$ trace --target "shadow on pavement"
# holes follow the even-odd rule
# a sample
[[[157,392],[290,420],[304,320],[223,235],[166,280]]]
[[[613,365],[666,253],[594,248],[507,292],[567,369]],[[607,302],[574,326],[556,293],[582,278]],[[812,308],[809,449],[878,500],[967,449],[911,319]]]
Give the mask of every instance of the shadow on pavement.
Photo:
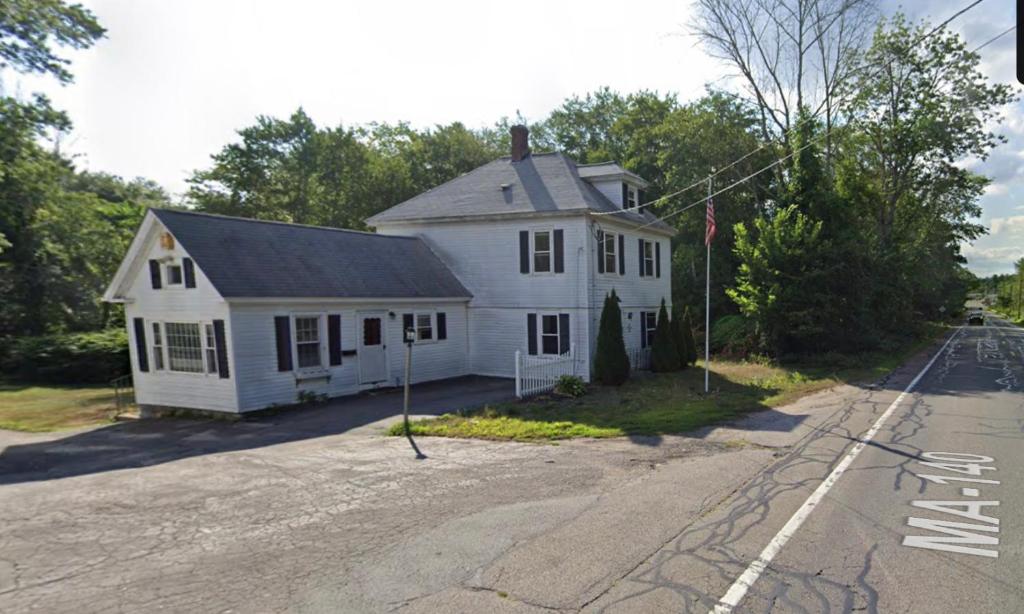
[[[9,446],[0,453],[0,484],[46,480],[155,465],[195,456],[248,449],[339,434],[373,423],[402,415],[402,395],[400,390],[388,390],[371,394],[335,399],[325,405],[293,409],[269,416],[249,418],[234,422],[209,419],[165,419],[133,421],[90,430],[55,439]],[[469,376],[412,386],[412,413],[419,415],[438,415],[459,409],[468,409],[514,398],[514,387],[510,379]]]

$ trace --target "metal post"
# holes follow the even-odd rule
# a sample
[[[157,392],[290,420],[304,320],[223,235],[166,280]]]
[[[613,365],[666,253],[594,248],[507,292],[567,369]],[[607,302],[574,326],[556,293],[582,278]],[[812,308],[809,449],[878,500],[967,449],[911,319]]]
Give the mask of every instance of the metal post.
[[[403,412],[405,433],[407,437],[411,437],[408,412],[409,408],[410,392],[411,359],[412,347],[412,342],[407,340],[406,345],[407,349],[406,353],[404,383],[404,393]]]
[[[405,366],[404,391],[403,413],[405,434],[411,446],[416,454],[416,458],[421,460],[428,458],[419,449],[411,435],[409,419],[410,384],[411,374],[411,364],[412,348],[415,337],[412,329],[404,331],[404,335],[407,348]]]
[[[1020,320],[1022,316],[1022,292],[1024,292],[1024,262],[1020,262],[1020,270],[1018,270],[1018,276],[1017,319]]]
[[[707,252],[706,261],[706,308],[705,313],[706,317],[705,330],[705,385],[704,389],[705,393],[709,392],[710,334],[710,260],[711,256],[710,241],[706,241]],[[712,192],[712,178],[708,177],[708,199],[710,200]]]

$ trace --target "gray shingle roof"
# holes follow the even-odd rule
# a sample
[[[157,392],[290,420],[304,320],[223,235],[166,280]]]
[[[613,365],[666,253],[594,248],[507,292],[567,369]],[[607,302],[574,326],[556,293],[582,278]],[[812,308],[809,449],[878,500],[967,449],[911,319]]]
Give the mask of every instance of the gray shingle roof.
[[[645,224],[654,221],[655,217],[645,212],[624,212],[594,187],[580,177],[575,161],[560,153],[533,154],[515,163],[508,156],[495,160],[380,213],[366,220],[371,225],[389,222],[469,216],[581,211],[621,212],[613,217],[635,223]],[[657,221],[653,226],[665,230],[672,227]]]
[[[624,175],[629,177],[641,184],[641,187],[647,187],[647,182],[637,175],[625,169],[613,162],[603,162],[583,165],[577,165],[577,172],[581,178],[586,179],[593,177],[601,177],[619,175]]]
[[[165,209],[151,209],[155,215],[181,244],[224,298],[261,297],[288,298],[312,297],[365,298],[436,298],[471,297],[470,293],[423,241],[417,238],[392,236],[338,229],[289,224]]]

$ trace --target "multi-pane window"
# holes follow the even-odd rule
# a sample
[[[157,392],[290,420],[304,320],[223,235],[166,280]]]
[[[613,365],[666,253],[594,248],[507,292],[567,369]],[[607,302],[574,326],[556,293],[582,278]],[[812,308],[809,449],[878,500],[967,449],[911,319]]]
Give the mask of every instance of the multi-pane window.
[[[617,273],[617,235],[614,233],[604,233],[603,237],[604,267],[605,272],[610,273]]]
[[[560,354],[559,341],[559,320],[558,315],[541,315],[541,353],[544,354],[556,355]]]
[[[652,347],[653,345],[657,323],[657,312],[641,312],[641,315],[644,319],[644,324],[643,331],[644,337],[642,347]]]
[[[637,206],[637,192],[636,188],[628,187],[627,190],[627,208],[632,208]]]
[[[654,245],[653,241],[643,240],[643,263],[645,276],[649,277],[653,277],[655,273],[655,260]]]
[[[216,346],[213,324],[204,324],[205,336],[206,371],[211,374],[217,373],[217,365]]]
[[[159,322],[152,322],[153,336],[153,345],[152,350],[154,366],[154,370],[164,370],[164,365],[163,344],[160,325]]]
[[[204,365],[199,323],[164,323],[169,370],[173,371],[195,373],[204,373]]]
[[[533,255],[534,261],[534,272],[551,272],[551,235],[550,231],[537,231],[533,233],[534,241],[534,251]]]
[[[167,281],[168,285],[180,285],[183,283],[182,268],[180,265],[169,265],[166,267],[167,273]]]
[[[426,341],[434,339],[433,338],[432,314],[416,314],[416,338],[420,341]]]
[[[299,368],[310,368],[322,366],[319,320],[319,316],[295,317],[295,330],[297,363]]]

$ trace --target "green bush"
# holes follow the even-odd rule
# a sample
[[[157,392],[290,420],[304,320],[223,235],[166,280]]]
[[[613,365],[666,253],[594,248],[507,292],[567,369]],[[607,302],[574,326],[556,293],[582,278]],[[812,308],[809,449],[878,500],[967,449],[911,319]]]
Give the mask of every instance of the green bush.
[[[677,312],[671,323],[673,336],[679,356],[682,368],[695,364],[697,357],[697,348],[693,333],[692,321],[689,313],[689,309],[685,308],[681,317]]]
[[[3,372],[23,381],[75,384],[86,383],[108,383],[114,378],[130,373],[127,331],[123,327],[95,332],[56,334],[42,336],[13,338],[10,342],[7,350],[0,359],[0,366]]]
[[[652,372],[669,372],[681,369],[680,354],[676,346],[664,299],[663,299],[659,310],[652,350]]]
[[[626,381],[630,374],[630,365],[623,338],[621,314],[618,304],[619,300],[614,290],[606,297],[602,311],[597,341],[593,368],[594,380],[605,385],[620,385]]]
[[[557,381],[554,390],[556,394],[567,396],[575,398],[582,396],[586,393],[586,385],[581,377],[572,375],[561,375]]]
[[[741,315],[734,314],[721,317],[713,323],[710,339],[710,344],[713,352],[729,357],[736,357],[741,358],[758,351],[760,346],[755,323],[751,320]]]

